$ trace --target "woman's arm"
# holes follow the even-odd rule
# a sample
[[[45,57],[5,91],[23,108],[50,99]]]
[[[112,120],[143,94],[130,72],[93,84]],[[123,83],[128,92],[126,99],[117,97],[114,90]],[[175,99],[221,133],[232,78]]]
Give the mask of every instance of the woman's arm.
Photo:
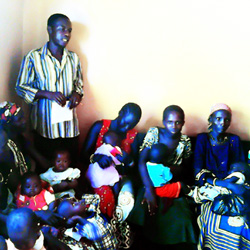
[[[97,121],[91,128],[85,140],[82,150],[82,154],[81,160],[85,166],[86,168],[90,161],[90,157],[94,152],[97,140],[101,129],[103,124],[102,121]],[[93,162],[98,162],[99,166],[103,168],[109,167],[112,162],[112,158],[108,156],[100,154],[95,154],[93,158],[92,157]]]
[[[215,178],[213,178],[209,177],[208,179],[207,177],[207,182],[212,185],[214,185],[224,187],[228,189],[233,192],[233,194],[242,196],[245,193],[246,189],[243,184],[236,184],[227,180],[222,180]]]
[[[94,123],[90,129],[85,139],[83,146],[81,150],[81,161],[84,163],[89,164],[89,160],[91,155],[94,153],[96,142],[102,126],[102,122],[100,121],[98,121]]]
[[[148,205],[148,209],[150,214],[153,215],[157,207],[155,191],[148,173],[146,165],[147,159],[148,161],[149,148],[144,148],[141,152],[139,156],[139,172],[141,176],[142,181],[145,187],[145,191],[143,203],[146,201]]]
[[[197,175],[201,170],[206,168],[205,160],[206,156],[205,139],[206,134],[201,134],[197,136],[194,153],[194,174]]]

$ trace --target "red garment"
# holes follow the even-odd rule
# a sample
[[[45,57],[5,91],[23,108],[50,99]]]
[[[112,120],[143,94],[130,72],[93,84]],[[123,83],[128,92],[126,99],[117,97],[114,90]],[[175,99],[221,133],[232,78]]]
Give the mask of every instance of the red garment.
[[[99,195],[101,199],[100,204],[100,209],[103,214],[106,214],[111,218],[115,209],[115,199],[113,191],[111,187],[109,186],[102,186],[102,187],[94,189],[94,192]],[[133,142],[138,132],[134,129],[132,129],[127,132],[126,138],[122,140],[121,145],[121,149],[125,151],[128,155],[131,151],[131,145]],[[102,145],[103,143],[103,137],[109,130],[111,124],[111,120],[102,120],[103,124],[98,136],[96,144],[96,149]]]
[[[131,145],[133,142],[137,134],[137,131],[134,129],[132,129],[128,131],[125,139],[122,140],[121,145],[121,149],[125,151],[125,152],[129,154],[131,151]],[[111,120],[102,120],[103,124],[98,136],[96,144],[96,149],[103,144],[103,137],[109,129],[110,128]]]
[[[19,193],[17,196],[16,201],[17,208],[23,207],[27,207],[33,210],[33,211],[42,210],[44,206],[45,206],[49,205],[47,204],[44,196],[45,196],[46,189],[43,189],[39,194],[33,197],[28,197],[27,195],[23,195]]]
[[[156,187],[155,190],[157,196],[161,197],[174,198],[178,198],[180,193],[181,187],[181,183],[179,182],[175,182],[177,183],[171,183],[163,185],[165,186],[160,187]]]
[[[102,213],[107,215],[111,218],[112,218],[115,208],[115,199],[113,191],[111,187],[106,185],[98,188],[94,188],[94,192],[100,196],[100,209]]]
[[[46,191],[51,193],[53,194],[54,192],[51,186],[46,182],[42,180],[42,185],[43,189],[42,190],[38,195],[31,197],[29,197],[26,195],[21,194],[21,185],[19,185],[16,194],[16,202],[17,208],[23,207],[27,207],[33,210],[33,211],[42,210],[43,208],[44,207],[48,205],[45,199],[45,193]]]

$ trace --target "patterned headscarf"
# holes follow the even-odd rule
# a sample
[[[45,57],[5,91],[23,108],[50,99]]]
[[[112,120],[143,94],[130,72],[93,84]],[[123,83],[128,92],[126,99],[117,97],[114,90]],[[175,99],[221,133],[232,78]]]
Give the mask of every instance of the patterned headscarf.
[[[10,103],[12,102],[5,101],[5,102],[0,103],[0,125],[4,125],[8,123],[12,120],[14,116],[16,116],[21,109],[21,107],[20,107],[14,103]]]

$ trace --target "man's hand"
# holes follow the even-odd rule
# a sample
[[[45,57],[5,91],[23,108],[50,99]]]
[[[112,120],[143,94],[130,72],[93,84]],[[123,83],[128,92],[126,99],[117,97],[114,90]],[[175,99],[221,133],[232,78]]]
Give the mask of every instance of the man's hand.
[[[80,103],[82,98],[81,95],[75,92],[73,92],[69,99],[70,103],[69,104],[69,108],[71,109],[77,107]]]
[[[57,92],[45,91],[39,90],[36,94],[35,98],[37,99],[41,99],[45,98],[56,102],[60,105],[63,106],[65,106],[66,102],[66,98],[61,92]]]

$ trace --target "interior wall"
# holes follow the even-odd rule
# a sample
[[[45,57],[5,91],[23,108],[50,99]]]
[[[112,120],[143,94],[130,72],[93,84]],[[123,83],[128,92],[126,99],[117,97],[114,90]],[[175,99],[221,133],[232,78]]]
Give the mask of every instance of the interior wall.
[[[8,1],[0,0],[1,5],[0,12],[0,31],[2,39],[0,45],[0,102],[8,100],[14,102],[20,102],[20,100],[17,96],[14,89],[15,84],[22,56],[22,49],[23,27],[23,1],[17,0],[10,0]]]
[[[140,131],[144,131],[153,125],[161,125],[162,110],[170,104],[178,104],[183,108],[186,114],[186,123],[183,132],[192,135],[205,131],[207,127],[207,119],[211,105],[217,102],[227,103],[233,109],[233,119],[230,132],[236,133],[244,139],[250,140],[249,124],[250,120],[249,104],[250,74],[250,17],[249,13],[250,1],[218,0],[203,1],[197,0],[179,0],[175,1],[165,0],[107,0],[103,1],[95,0],[25,0],[23,15],[23,55],[31,49],[42,46],[47,40],[46,25],[47,17],[56,12],[61,12],[69,16],[73,25],[73,33],[68,48],[77,52],[81,59],[83,68],[86,94],[82,105],[78,109],[82,134],[83,138],[90,125],[96,120],[102,118],[115,118],[121,106],[127,102],[132,101],[137,103],[142,107],[143,115],[138,127]]]

